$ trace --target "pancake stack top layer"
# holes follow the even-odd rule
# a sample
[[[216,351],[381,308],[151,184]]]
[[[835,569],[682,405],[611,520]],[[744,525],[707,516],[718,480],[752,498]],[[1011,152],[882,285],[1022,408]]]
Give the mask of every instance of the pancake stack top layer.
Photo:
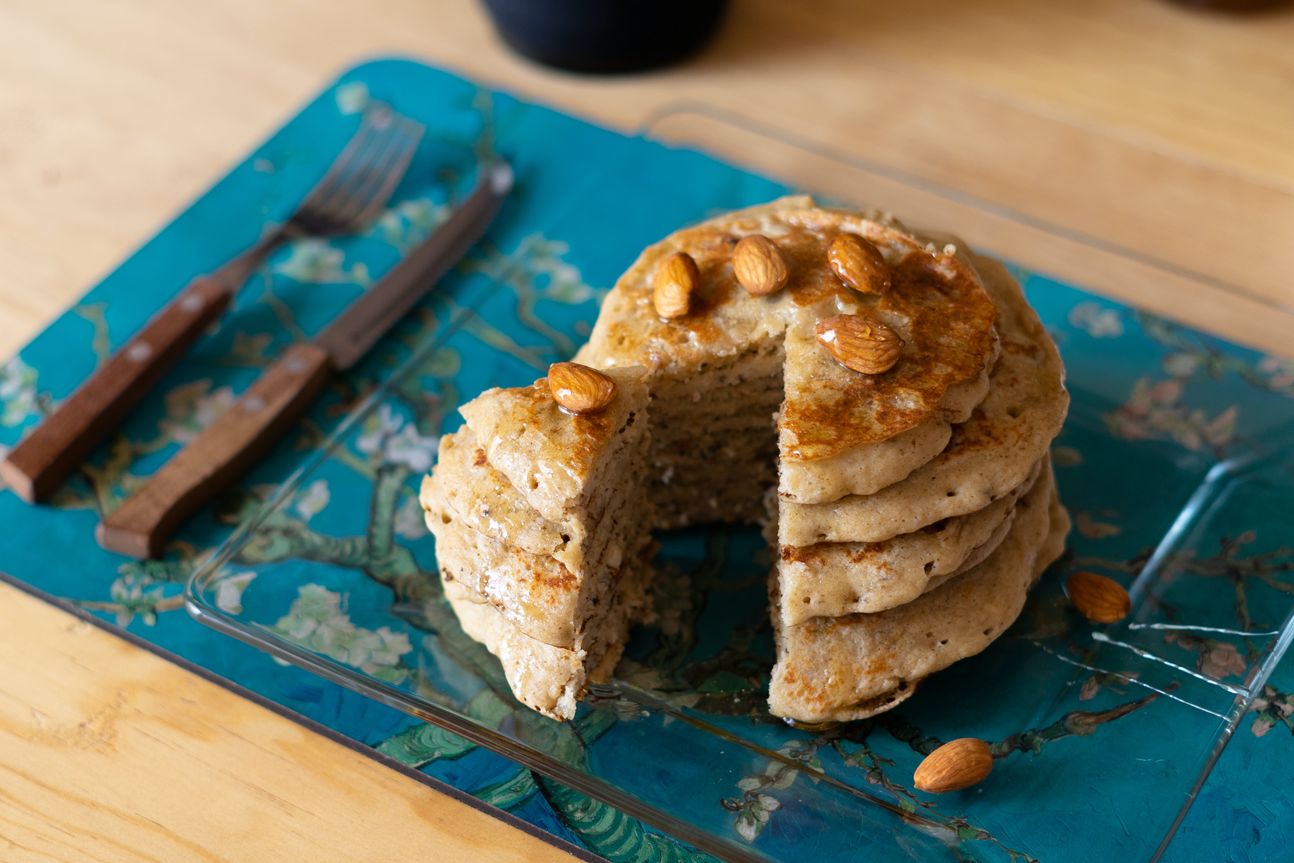
[[[764,347],[777,346],[784,385],[778,444],[787,485],[797,486],[803,473],[840,476],[835,459],[884,442],[931,421],[963,421],[985,392],[988,371],[997,354],[996,309],[969,261],[957,255],[955,246],[924,243],[896,226],[873,221],[857,213],[816,208],[808,198],[791,198],[724,216],[678,232],[646,250],[612,290],[580,358],[601,366],[645,365],[659,378],[695,378],[711,369],[744,360]],[[905,343],[899,362],[884,375],[863,375],[842,366],[816,341],[815,324],[834,315],[872,315],[895,331]],[[753,296],[739,285],[732,268],[733,250],[741,238],[755,233],[771,238],[788,264],[787,286],[771,295]],[[828,245],[841,232],[868,239],[889,263],[889,287],[867,293],[845,285],[828,260]],[[700,280],[689,314],[663,321],[652,306],[656,270],[674,252],[686,252],[696,263]],[[788,489],[784,491],[807,503],[832,498],[832,490],[816,494]]]
[[[528,387],[489,390],[461,409],[467,426],[442,438],[435,472],[424,481],[421,496],[428,526],[435,536],[445,591],[466,631],[500,657],[512,689],[525,704],[555,718],[570,718],[587,681],[605,679],[618,660],[631,623],[648,612],[651,510],[646,495],[647,393],[641,368],[610,370],[616,394],[608,407],[590,415],[572,415],[556,404],[545,378]]]
[[[806,198],[791,198],[720,217],[676,233],[646,250],[610,293],[579,362],[608,370],[644,366],[651,398],[650,493],[658,528],[710,521],[761,522],[779,547],[770,595],[779,655],[769,694],[773,713],[805,721],[845,720],[870,715],[908,697],[921,678],[985,647],[1018,614],[1028,585],[1057,554],[1068,524],[1055,499],[1046,452],[1068,407],[1056,349],[1005,269],[952,243],[920,239],[895,223],[850,212],[817,208]],[[542,488],[524,488],[535,472],[534,447],[521,444],[527,418],[515,412],[509,430],[491,439],[519,442],[508,451],[487,449],[488,459],[546,519],[554,514]],[[740,246],[771,248],[783,277],[752,291],[748,268],[734,269]],[[661,305],[661,280],[678,272],[680,252],[690,258],[686,312]],[[487,426],[471,405],[464,409],[472,433]],[[511,542],[531,542],[523,524]]]

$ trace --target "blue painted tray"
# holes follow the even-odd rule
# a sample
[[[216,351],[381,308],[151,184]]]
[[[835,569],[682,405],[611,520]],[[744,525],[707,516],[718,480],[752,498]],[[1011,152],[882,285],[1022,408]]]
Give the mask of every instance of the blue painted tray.
[[[14,442],[180,286],[255,238],[261,221],[283,216],[325,168],[373,97],[424,120],[432,132],[391,208],[365,237],[288,247],[264,267],[218,330],[184,360],[49,507],[31,508],[0,492],[0,571],[79,607],[356,740],[615,861],[702,859],[706,854],[623,813],[632,814],[733,859],[948,859],[1137,860],[1154,856],[1233,731],[1242,730],[1165,859],[1279,854],[1290,842],[1294,808],[1284,789],[1293,760],[1288,665],[1263,685],[1290,632],[1292,470],[1286,459],[1294,410],[1294,364],[1234,347],[1039,275],[1076,258],[1107,274],[1118,254],[880,167],[812,151],[696,107],[657,116],[643,136],[624,137],[408,61],[378,61],[347,72],[0,370],[0,447]],[[640,632],[614,685],[598,692],[573,725],[557,726],[515,706],[491,658],[463,638],[437,599],[434,550],[413,495],[440,433],[458,424],[452,407],[489,385],[528,382],[585,337],[602,293],[642,246],[685,222],[782,193],[787,187],[692,150],[697,144],[842,199],[876,204],[959,233],[991,250],[996,239],[1039,253],[1020,274],[1067,357],[1076,407],[1055,456],[1063,492],[1079,519],[1070,555],[1045,578],[1019,625],[991,651],[934,679],[902,711],[831,734],[803,734],[767,720],[760,709],[770,641],[762,614],[763,547],[751,533],[726,530],[672,535],[662,556],[664,626]],[[139,564],[101,551],[92,543],[93,524],[222,409],[288,341],[310,335],[436,224],[470,182],[478,154],[496,147],[516,165],[521,184],[482,245],[355,371],[337,380],[299,428],[237,489],[189,523],[162,560]],[[940,738],[982,735],[1005,753],[989,782],[963,794],[934,799],[910,792],[911,768]],[[1133,587],[1136,609],[1128,625],[1096,632],[1066,610],[1057,586],[1075,565],[1108,573]],[[1130,271],[1161,286],[1180,284],[1184,274],[1140,260]],[[195,624],[181,610],[190,575],[189,609],[273,656]]]
[[[765,601],[766,548],[754,531],[722,528],[669,533],[661,553],[660,625],[638,633],[612,684],[598,689],[569,726],[548,721],[516,705],[493,658],[463,635],[440,595],[432,540],[420,528],[413,492],[437,435],[460,424],[452,408],[488,386],[526,384],[582,340],[596,314],[599,295],[641,246],[680,224],[783,193],[789,188],[687,149],[663,147],[647,137],[617,140],[592,161],[523,164],[519,173],[523,207],[549,197],[520,233],[510,221],[441,293],[444,324],[414,339],[413,353],[192,580],[189,607],[205,623],[478,743],[728,859],[1152,859],[1162,850],[1201,782],[1289,642],[1293,555],[1286,545],[1294,502],[1294,462],[1289,460],[1294,385],[1289,367],[1028,271],[1018,273],[1065,355],[1074,405],[1054,454],[1062,493],[1078,520],[1069,554],[1044,579],[1015,628],[988,652],[932,679],[902,709],[867,722],[816,733],[794,730],[766,715],[763,702],[771,649]],[[1000,757],[992,779],[968,793],[937,798],[911,791],[912,768],[940,741],[965,735],[991,740]],[[1135,611],[1123,625],[1095,628],[1069,610],[1059,587],[1075,568],[1096,569],[1130,585]],[[534,114],[478,116],[504,154],[524,154],[535,139]]]

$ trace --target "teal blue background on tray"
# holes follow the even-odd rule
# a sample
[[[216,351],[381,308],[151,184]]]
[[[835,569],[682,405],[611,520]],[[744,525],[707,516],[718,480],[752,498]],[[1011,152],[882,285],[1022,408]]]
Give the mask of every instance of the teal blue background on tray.
[[[135,634],[613,860],[681,859],[700,855],[602,805],[532,775],[502,758],[198,625],[183,612],[179,599],[185,578],[400,362],[425,349],[419,371],[360,427],[344,468],[303,486],[286,509],[308,532],[283,533],[280,542],[304,542],[293,554],[350,561],[373,576],[372,591],[400,590],[398,567],[380,553],[385,544],[425,538],[413,491],[430,462],[438,433],[458,424],[449,408],[488,385],[527,383],[571,350],[592,323],[600,297],[643,245],[712,211],[770,199],[786,188],[698,154],[616,134],[408,61],[378,61],[349,71],[0,370],[0,445],[12,445],[190,277],[213,268],[256,238],[262,222],[282,217],[315,181],[356,125],[366,101],[379,98],[428,124],[428,139],[388,213],[361,239],[298,243],[275,256],[242,292],[232,313],[169,377],[48,507],[33,508],[0,492],[0,514],[10,538],[0,550],[0,571],[103,616]],[[96,522],[217,413],[291,340],[311,335],[438,222],[470,186],[477,157],[493,148],[513,161],[519,184],[487,238],[426,302],[353,371],[334,383],[303,424],[243,484],[188,525],[161,562],[137,563],[100,551],[91,538]],[[1086,401],[1105,406],[1091,426],[1141,445],[1163,508],[1081,513],[1080,534],[1107,564],[1136,560],[1139,537],[1176,510],[1215,460],[1288,438],[1294,418],[1294,365],[1229,346],[1030,273],[1021,273],[1029,295],[1066,355],[1108,382]],[[1210,777],[1166,859],[1280,859],[1294,835],[1289,779],[1294,771],[1294,671],[1285,663]],[[294,621],[338,640],[335,648],[376,674],[400,674],[401,633],[363,627],[321,591]],[[1276,578],[1294,568],[1289,512],[1270,511],[1289,497],[1248,503],[1266,526],[1235,524],[1233,559],[1258,563]],[[796,815],[764,807],[757,793],[736,809],[714,814],[789,856],[795,853]],[[1127,465],[1104,464],[1081,420],[1068,428],[1057,460],[1063,489],[1067,458],[1082,457],[1084,471],[1127,471]],[[1245,659],[1221,642],[1190,646],[1199,669],[1220,679],[1246,674]],[[356,500],[368,507],[376,483],[390,480],[389,507],[370,518],[385,537],[355,535]],[[261,576],[230,572],[222,602],[237,608],[240,580]],[[1057,829],[1058,848],[1075,841],[1073,830]]]

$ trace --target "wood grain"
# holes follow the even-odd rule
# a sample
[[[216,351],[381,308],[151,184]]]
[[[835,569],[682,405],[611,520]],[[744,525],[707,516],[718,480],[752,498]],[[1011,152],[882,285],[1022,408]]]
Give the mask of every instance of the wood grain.
[[[26,437],[0,463],[0,478],[27,502],[46,500],[69,474],[73,472],[101,441],[114,432],[128,412],[204,333],[231,302],[236,288],[211,278],[200,276],[167,303]]]
[[[1294,309],[1294,98],[1294,11],[1232,19],[1192,13],[1160,0],[979,0],[920,0],[899,4],[737,0],[713,47],[682,67],[647,75],[596,80],[546,71],[506,53],[472,0],[292,0],[178,4],[157,0],[102,2],[0,0],[0,355],[16,348],[263,137],[331,75],[365,55],[410,53],[626,131],[663,106],[683,100],[711,104],[835,150],[962,190],[1004,210],[1243,287],[1245,299],[1125,258],[1092,260],[1081,243],[882,183],[860,171],[845,178],[853,189],[901,202],[911,220],[954,228],[987,248],[1272,350],[1291,351],[1290,325],[1272,306]],[[1,656],[0,667],[0,763],[26,771],[14,794],[0,795],[0,835],[40,852],[1,847],[3,858],[131,860],[365,858],[366,850],[400,854],[402,841],[453,859],[467,830],[477,859],[516,857],[524,835],[481,824],[461,806],[236,698],[207,693],[203,683],[134,648],[0,591]],[[765,168],[825,190],[841,179],[832,161],[766,146],[753,152]]]
[[[1113,241],[1245,287],[1264,300],[1294,307],[1289,273],[1294,259],[1294,100],[1287,97],[1294,70],[1294,10],[1236,19],[1194,13],[1161,0],[1066,0],[1042,5],[1022,0],[922,0],[889,6],[840,0],[810,4],[736,0],[714,46],[684,66],[650,75],[592,79],[542,70],[505,52],[474,1],[382,0],[372,3],[240,0],[180,7],[158,0],[97,4],[0,0],[0,80],[31,83],[5,89],[0,105],[5,138],[0,157],[0,309],[6,321],[0,349],[18,345],[270,130],[332,74],[363,56],[400,52],[421,56],[619,128],[633,129],[653,110],[682,99],[718,105],[1100,240]],[[76,238],[76,255],[65,254],[68,235]]]
[[[507,829],[488,813],[441,793],[1,582],[0,585],[0,741],[0,860],[10,861],[97,861],[364,861],[416,860],[433,854],[437,860],[572,861],[568,853],[518,829]]]
[[[309,342],[292,345],[229,407],[101,522],[95,536],[104,548],[136,558],[157,557],[177,527],[215,495],[257,463],[302,414],[325,383],[332,366],[328,352]]]
[[[1106,295],[1208,331],[1227,334],[1235,340],[1281,354],[1294,355],[1294,310],[1275,309],[1266,298],[1241,286],[1217,284],[1177,271],[1172,260],[1163,260],[1127,247],[1121,250],[1094,250],[1089,240],[1022,220],[1012,214],[992,211],[971,202],[879,175],[861,162],[852,163],[839,152],[806,150],[724,118],[684,110],[661,118],[651,127],[661,138],[739,150],[749,156],[749,164],[771,175],[783,177],[806,190],[850,200],[863,200],[899,215],[911,225],[953,234],[986,253],[1001,255],[1039,272],[1100,291]],[[1294,286],[1282,292],[1294,304]]]

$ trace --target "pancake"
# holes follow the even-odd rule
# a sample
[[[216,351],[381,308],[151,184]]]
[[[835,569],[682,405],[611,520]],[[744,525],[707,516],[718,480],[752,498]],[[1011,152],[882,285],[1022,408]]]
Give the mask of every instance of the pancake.
[[[588,342],[576,360],[598,367],[645,366],[653,394],[653,465],[661,478],[653,492],[664,527],[711,521],[758,520],[763,489],[775,464],[775,479],[789,498],[806,501],[830,500],[843,494],[870,492],[902,479],[945,447],[949,424],[964,420],[987,392],[989,369],[997,356],[996,307],[965,256],[931,245],[897,225],[854,212],[819,208],[801,196],[731,213],[679,231],[646,249],[608,295]],[[816,342],[811,330],[819,319],[839,313],[873,313],[895,329],[907,344],[900,362],[884,375],[861,375],[840,365]],[[877,245],[890,268],[893,286],[882,294],[861,294],[845,286],[828,265],[826,248],[840,232],[856,233]],[[789,263],[790,278],[786,288],[769,296],[751,296],[736,281],[729,258],[739,238],[756,233],[772,238]],[[652,306],[652,281],[658,265],[677,251],[686,251],[696,262],[701,279],[691,314],[662,321]],[[767,424],[745,426],[737,433],[710,425],[709,410],[734,409],[749,418],[771,417]],[[730,494],[716,493],[734,482],[741,486]]]
[[[712,522],[762,524],[779,552],[770,592],[777,656],[769,698],[773,713],[807,722],[869,716],[903,701],[921,678],[986,647],[1015,618],[1037,573],[1060,552],[1068,522],[1056,499],[1046,451],[1069,404],[1055,347],[1005,269],[952,238],[931,239],[877,214],[818,208],[808,198],[787,198],[685,227],[646,249],[610,292],[577,361],[606,371],[618,384],[617,400],[602,414],[572,417],[556,407],[543,379],[528,387],[489,390],[461,409],[467,426],[442,440],[438,462],[421,495],[440,561],[445,591],[465,630],[497,656],[518,699],[553,718],[569,719],[587,682],[611,675],[631,625],[650,614],[652,530]],[[868,374],[843,366],[815,333],[820,321],[841,314],[877,318],[895,333],[897,351]],[[753,296],[735,278],[732,255],[740,240],[757,233],[786,260],[788,277],[782,290]],[[663,320],[652,301],[656,271],[680,251],[695,262],[698,281],[683,315]],[[879,250],[884,270],[864,244],[852,259],[875,276],[836,275],[827,251],[842,232],[864,237]]]
[[[901,480],[943,450],[950,439],[953,424],[965,421],[988,392],[990,370],[999,357],[1000,344],[994,327],[989,356],[979,375],[951,386],[942,399],[937,416],[889,438],[810,460],[790,458],[795,441],[790,421],[781,426],[779,443],[784,457],[780,463],[779,494],[784,500],[799,503],[818,503],[834,501],[846,495],[868,495]],[[784,344],[787,355],[785,378],[787,391],[811,393],[831,370],[807,320],[789,328]],[[973,270],[973,262],[963,243],[955,237],[914,234],[917,239],[944,250],[953,249],[957,261]]]
[[[647,496],[648,396],[641,368],[622,368],[609,373],[616,386],[612,403],[596,415],[570,415],[557,406],[544,378],[527,387],[490,390],[460,409],[468,424],[457,433],[442,436],[436,467],[419,494],[433,536],[443,583],[467,631],[497,654],[522,700],[555,717],[568,718],[589,674],[618,657],[631,623],[649,613],[652,510]]]
[[[445,582],[445,595],[466,634],[483,645],[499,659],[510,687],[519,701],[544,715],[560,720],[571,719],[587,684],[608,681],[623,651],[631,624],[643,618],[649,607],[648,586],[651,579],[651,568],[643,563],[620,580],[607,612],[590,622],[581,645],[574,649],[554,646],[527,636],[494,606],[454,579]]]
[[[489,389],[459,409],[491,466],[505,477],[530,507],[551,522],[563,522],[572,510],[588,506],[598,491],[615,484],[615,478],[605,475],[619,466],[621,450],[632,446],[645,429],[630,430],[648,401],[642,369],[623,368],[608,372],[618,386],[618,396],[605,410],[589,415],[572,415],[555,403],[544,377],[527,387]]]
[[[823,543],[802,547],[784,546],[779,550],[778,573],[780,598],[779,615],[784,625],[794,625],[815,617],[835,617],[857,613],[875,613],[907,603],[984,560],[1005,537],[1015,516],[1017,500],[1032,487],[1042,467],[1040,462],[1023,484],[978,512],[945,520],[912,533],[875,543]]]
[[[889,709],[911,696],[921,679],[984,649],[1016,619],[1023,608],[1027,592],[1045,568],[1062,552],[1070,524],[1056,497],[1049,465],[1033,488],[1019,501],[1013,524],[999,547],[982,563],[911,602],[879,613],[815,619],[793,626],[783,625],[775,612],[774,623],[778,655],[770,683],[769,706],[774,715],[806,722],[846,721],[864,718]]]
[[[592,604],[605,600],[603,592],[590,589],[581,567],[570,568],[551,556],[533,554],[468,528],[449,530],[441,529],[437,533],[437,554],[443,577],[455,580],[497,608],[501,614],[531,638],[556,646],[571,648],[577,646]],[[589,550],[589,559],[610,572],[612,580],[620,578],[627,561],[649,557],[654,547],[649,534],[638,529],[645,512],[627,514],[622,518],[604,518],[606,539]]]
[[[913,470],[927,463],[945,449],[952,435],[952,423],[934,419],[880,442],[854,448],[839,455],[813,461],[782,461],[778,478],[778,491],[783,500],[800,503],[832,502],[848,495],[867,495],[906,478]],[[788,339],[787,350],[794,351],[793,341]]]
[[[998,327],[1003,355],[992,370],[990,391],[968,421],[955,427],[947,449],[905,479],[868,496],[850,496],[830,503],[806,505],[783,501],[779,514],[779,543],[784,546],[803,546],[823,542],[877,542],[920,529],[941,520],[979,511],[1022,483],[1059,431],[1069,407],[1062,366],[1054,344],[1025,299],[1017,283],[999,262],[976,256],[976,264],[999,307]]]
[[[483,448],[479,447],[470,428],[464,426],[458,432],[441,436],[435,470],[423,480],[420,497],[426,512],[458,520],[474,530],[537,555],[550,555],[569,566],[579,565],[577,540],[582,527],[576,524],[577,536],[563,535],[562,527],[541,517],[513,487],[505,476],[491,466]]]

